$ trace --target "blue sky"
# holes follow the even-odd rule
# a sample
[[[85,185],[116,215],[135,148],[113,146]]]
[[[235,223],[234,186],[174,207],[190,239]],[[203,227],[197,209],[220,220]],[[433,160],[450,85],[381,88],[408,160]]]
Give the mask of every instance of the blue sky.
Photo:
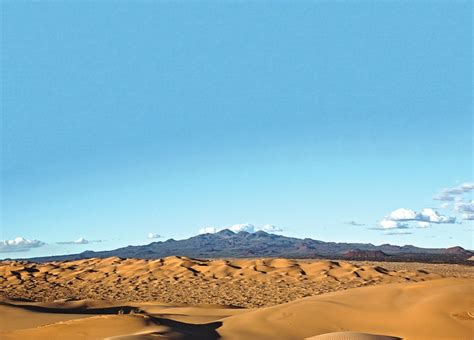
[[[196,235],[204,227],[222,228],[241,223],[252,223],[256,229],[270,223],[286,235],[333,241],[351,241],[439,247],[458,245],[473,249],[472,221],[462,220],[470,217],[472,190],[461,184],[472,182],[472,9],[471,2],[326,2],[320,1],[240,2],[236,1],[164,2],[25,2],[3,1],[1,31],[2,139],[2,199],[0,240],[4,240],[2,257],[22,257],[96,250],[150,242],[149,232],[176,239]],[[432,223],[420,229],[417,223],[431,218],[421,214],[423,208],[434,208],[439,216],[456,217],[457,223]],[[410,220],[390,217],[390,213],[400,207],[415,212]],[[447,187],[451,201],[432,199]],[[392,220],[390,229],[381,230],[381,220]]]

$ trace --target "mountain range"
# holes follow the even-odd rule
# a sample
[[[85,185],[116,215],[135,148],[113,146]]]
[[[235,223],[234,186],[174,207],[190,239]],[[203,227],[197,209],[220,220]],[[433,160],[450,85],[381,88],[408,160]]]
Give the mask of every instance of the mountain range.
[[[176,255],[198,258],[241,258],[264,257],[304,258],[320,258],[389,261],[406,261],[452,263],[474,263],[468,260],[474,253],[461,247],[443,248],[421,248],[410,245],[400,246],[384,244],[378,246],[368,243],[345,243],[327,242],[306,238],[302,239],[269,233],[262,231],[251,233],[243,231],[236,233],[230,230],[226,229],[215,233],[202,234],[182,240],[169,239],[165,241],[153,242],[147,245],[129,246],[107,251],[87,251],[77,254],[40,257],[27,259],[28,261],[41,262],[71,260],[90,258],[102,258],[115,256],[123,258],[133,258],[150,259]]]

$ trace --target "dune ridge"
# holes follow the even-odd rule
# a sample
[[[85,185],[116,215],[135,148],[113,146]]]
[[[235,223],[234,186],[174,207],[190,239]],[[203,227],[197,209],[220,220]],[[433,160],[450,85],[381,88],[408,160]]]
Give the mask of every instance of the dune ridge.
[[[175,256],[153,260],[110,258],[44,263],[40,264],[23,261],[0,261],[0,287],[4,297],[29,299],[35,301],[52,301],[60,299],[88,299],[118,301],[160,301],[170,303],[231,305],[250,308],[280,304],[304,297],[350,288],[385,283],[414,282],[440,278],[441,275],[421,270],[391,270],[375,265],[350,263],[342,261],[312,261],[281,259],[264,259],[204,260]]]
[[[219,307],[198,307],[184,306],[178,307],[157,303],[132,303],[124,305],[100,301],[64,301],[49,303],[36,303],[5,300],[0,304],[1,322],[13,326],[8,331],[1,327],[0,337],[7,340],[26,339],[105,339],[153,339],[158,337],[168,339],[229,339],[233,340],[254,339],[388,340],[401,339],[409,340],[432,339],[471,339],[474,332],[474,279],[451,278],[418,282],[409,282],[357,288],[304,298],[276,306],[254,309],[242,309]],[[19,322],[16,312],[28,317],[29,323],[13,328]],[[119,306],[123,309],[129,307],[127,313],[103,313]],[[54,315],[64,315],[64,320],[54,320]],[[82,309],[89,314],[85,316],[77,313]],[[30,306],[43,307],[43,309],[30,310]],[[33,323],[35,318],[42,318],[42,322]]]
[[[395,284],[358,288],[306,298],[280,305],[256,310],[237,316],[227,318],[219,332],[223,337],[230,336],[234,339],[256,338],[261,339],[300,339],[323,334],[346,331],[393,336],[405,339],[472,339],[474,332],[474,279],[441,279],[423,282]],[[242,324],[246,325],[245,330],[240,329],[239,336],[234,335]]]

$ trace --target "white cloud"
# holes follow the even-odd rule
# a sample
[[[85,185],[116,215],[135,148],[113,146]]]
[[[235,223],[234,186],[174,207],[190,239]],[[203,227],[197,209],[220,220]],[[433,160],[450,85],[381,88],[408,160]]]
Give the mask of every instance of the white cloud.
[[[456,222],[456,217],[450,217],[439,214],[438,212],[431,208],[424,208],[420,213],[414,212],[416,211],[409,209],[401,208],[395,210],[386,217],[386,220],[395,221],[406,221],[404,222],[412,221],[416,221],[434,223],[438,224],[445,223],[451,224]]]
[[[227,228],[228,229],[236,233],[243,231],[247,232],[252,233],[255,231],[255,227],[253,224],[247,223],[243,223],[245,224],[236,224],[232,226]]]
[[[464,213],[466,214],[462,214],[462,219],[467,221],[471,221],[474,220],[474,214]]]
[[[463,202],[456,202],[454,208],[457,211],[463,213],[474,213],[474,202],[472,199],[471,201]]]
[[[363,223],[359,223],[355,221],[347,221],[349,222],[344,222],[344,224],[355,226],[365,226],[365,224]]]
[[[199,234],[216,233],[222,230],[227,229],[232,231],[236,233],[244,231],[244,232],[253,233],[256,231],[261,230],[270,233],[281,232],[284,230],[281,228],[273,225],[267,224],[262,227],[258,228],[253,225],[254,224],[248,223],[243,223],[241,224],[237,224],[230,226],[222,228],[210,227],[206,227],[199,229]]]
[[[427,228],[431,226],[432,225],[428,222],[420,221],[422,222],[419,222],[417,223],[419,228]]]
[[[267,224],[268,225],[264,225],[260,230],[262,230],[269,233],[281,232],[284,230],[281,228],[273,225]]]
[[[418,220],[439,224],[442,223],[446,223],[451,224],[456,222],[456,218],[454,217],[449,217],[442,215],[441,215],[436,211],[434,209],[428,208],[424,208],[421,212]]]
[[[474,190],[474,183],[464,183],[461,185],[461,189],[462,188],[464,192],[469,192],[473,190]]]
[[[416,212],[410,209],[400,208],[399,208],[390,213],[390,215],[386,218],[393,221],[411,221],[416,220],[420,217],[419,216]]]
[[[379,227],[380,225],[381,229],[404,229],[408,228],[408,224],[395,221],[387,219],[384,219],[379,222]]]
[[[152,232],[148,233],[147,238],[150,239],[156,239],[164,237],[156,233],[150,233]]]
[[[442,193],[450,195],[456,195],[463,194],[464,192],[464,190],[460,187],[456,187],[454,188],[444,189],[442,192]]]
[[[46,244],[42,242],[37,240],[29,240],[23,237],[16,237],[15,239],[11,240],[0,240],[0,253],[11,252],[20,252],[27,251],[33,248],[37,248],[42,246]]]
[[[382,234],[384,235],[408,235],[412,234],[412,232],[406,231],[389,231],[391,232],[386,232]]]
[[[83,237],[79,237],[77,240],[73,241],[64,241],[56,242],[56,244],[60,244],[64,245],[68,244],[73,245],[82,245],[92,243],[98,243],[103,241],[101,240],[88,240]]]
[[[443,209],[448,209],[450,205],[449,203],[443,203],[439,206]]]
[[[454,201],[455,198],[449,194],[447,193],[443,193],[438,194],[433,197],[434,200],[445,201]]]
[[[443,189],[439,194],[433,197],[435,200],[448,201],[454,201],[456,197],[452,197],[455,196],[460,195],[471,192],[474,188],[474,183],[472,183],[466,182],[456,187],[448,188]]]
[[[457,186],[458,187],[444,189],[443,192],[447,192],[446,193],[455,195],[460,194],[467,193],[473,190],[474,190],[474,183],[471,183],[467,182]]]

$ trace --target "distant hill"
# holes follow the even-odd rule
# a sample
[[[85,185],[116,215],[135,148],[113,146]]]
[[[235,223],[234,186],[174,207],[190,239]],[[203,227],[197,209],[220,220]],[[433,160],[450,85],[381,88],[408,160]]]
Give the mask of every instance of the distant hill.
[[[307,238],[302,239],[267,233],[263,231],[258,231],[254,233],[243,232],[235,233],[226,229],[213,234],[203,234],[182,240],[169,239],[165,241],[153,242],[147,245],[135,246],[129,246],[108,251],[86,251],[78,254],[32,258],[27,260],[39,262],[82,259],[87,258],[102,258],[116,256],[123,258],[140,258],[144,259],[159,258],[176,255],[200,258],[239,258],[262,257],[309,258],[331,258],[388,261],[411,261],[457,263],[463,262],[472,263],[467,261],[474,253],[459,247],[444,249],[420,248],[411,245],[399,246],[385,244],[378,246],[368,243],[345,243],[325,242]]]
[[[351,250],[344,254],[344,257],[348,259],[361,260],[380,261],[384,261],[390,256],[388,255],[382,251],[378,250]]]
[[[466,250],[463,248],[459,246],[455,246],[450,248],[444,249],[443,253],[446,254],[464,255],[468,258],[474,254],[470,251]]]

